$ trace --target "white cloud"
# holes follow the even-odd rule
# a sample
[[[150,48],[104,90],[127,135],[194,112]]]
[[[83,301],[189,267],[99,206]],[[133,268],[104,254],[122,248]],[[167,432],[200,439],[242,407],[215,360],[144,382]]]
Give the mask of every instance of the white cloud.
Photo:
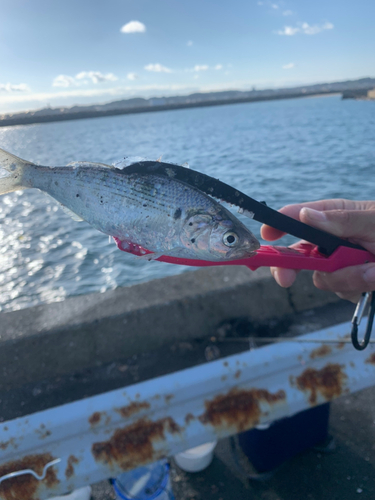
[[[295,63],[289,63],[284,65],[281,67],[284,69],[291,69],[295,67]]]
[[[283,2],[272,2],[271,0],[267,0],[263,1],[261,0],[257,2],[257,5],[267,7],[265,8],[276,10],[280,9]]]
[[[55,78],[52,85],[55,87],[62,87],[66,88],[71,87],[75,87],[83,84],[87,84],[91,82],[95,84],[110,81],[115,81],[119,79],[112,73],[104,74],[97,71],[82,71],[74,77],[69,76],[65,75],[60,75]]]
[[[279,35],[292,36],[300,32],[300,28],[294,28],[289,26],[285,26],[283,30],[280,30],[276,32]]]
[[[306,23],[302,23],[302,29],[303,33],[310,35],[316,34],[324,30],[334,29],[334,24],[327,22],[323,25],[318,25],[310,26],[308,23],[304,22]]]
[[[189,40],[187,43],[187,46],[192,46],[193,45],[193,41]]]
[[[87,80],[90,80],[95,84],[108,81],[115,81],[119,79],[112,73],[104,74],[100,73],[102,72],[95,71],[91,71],[87,72],[83,71],[83,72],[78,73],[75,78],[77,80],[82,80],[86,83],[88,83]]]
[[[194,67],[194,71],[198,72],[201,71],[205,71],[209,69],[208,65],[197,65]]]
[[[70,87],[78,85],[77,84],[74,78],[66,75],[61,74],[56,77],[53,81],[52,86],[57,87],[63,87],[65,88]]]
[[[73,99],[92,99],[125,96],[129,97],[135,94],[137,95],[141,92],[151,96],[159,92],[168,92],[172,93],[198,90],[190,85],[170,84],[166,85],[148,85],[133,87],[135,86],[125,86],[109,88],[97,88],[90,89],[79,87],[72,89],[62,90],[58,92],[49,92],[25,94],[19,93],[0,93],[0,105],[4,105],[8,106],[12,104],[23,103],[33,103],[34,106],[37,103],[47,103],[58,102],[61,106],[63,100],[67,99],[71,103]]]
[[[196,65],[192,68],[185,68],[184,72],[195,72],[195,73],[204,71],[213,70],[221,70],[223,69],[223,65],[221,64],[216,64],[215,66],[203,65]],[[230,66],[229,64],[228,67]]]
[[[146,31],[146,27],[142,22],[136,21],[131,21],[126,24],[122,26],[120,31],[123,33],[127,34],[132,33],[142,33]]]
[[[24,83],[18,84],[10,84],[12,83],[2,84],[0,82],[0,92],[5,92],[9,93],[18,92],[27,92],[31,91],[27,84],[22,84]]]
[[[133,81],[139,78],[139,76],[135,73],[128,73],[127,77],[128,79]]]
[[[160,72],[171,73],[172,71],[172,70],[158,63],[154,64],[149,64],[144,67],[145,70],[153,72]]]
[[[293,12],[291,10],[287,10],[282,13],[284,17],[285,16],[289,16],[293,15]]]
[[[308,35],[312,35],[317,34],[324,30],[329,30],[334,28],[334,24],[327,22],[322,25],[310,25],[305,22],[300,24],[296,27],[284,26],[283,30],[280,30],[276,32],[279,35],[292,36],[298,33],[300,33]]]

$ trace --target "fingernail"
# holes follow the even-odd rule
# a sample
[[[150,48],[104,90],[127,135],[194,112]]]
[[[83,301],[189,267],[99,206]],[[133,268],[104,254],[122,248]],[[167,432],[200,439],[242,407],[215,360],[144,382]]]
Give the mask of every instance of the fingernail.
[[[324,289],[325,285],[325,278],[327,273],[318,271],[315,271],[313,277],[313,282],[316,287],[320,289]]]
[[[281,286],[279,276],[278,270],[277,269],[273,269],[275,270],[272,270],[272,273],[273,277],[278,285]]]
[[[364,280],[367,282],[371,283],[375,282],[375,266],[372,266],[366,270],[363,276]]]
[[[305,207],[301,209],[301,215],[313,221],[320,222],[328,221],[327,220],[326,213],[309,208]]]

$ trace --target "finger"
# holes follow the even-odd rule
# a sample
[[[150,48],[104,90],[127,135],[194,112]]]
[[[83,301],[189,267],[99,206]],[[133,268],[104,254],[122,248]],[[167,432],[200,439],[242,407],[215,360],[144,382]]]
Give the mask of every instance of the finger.
[[[279,268],[275,267],[271,267],[270,269],[273,276],[275,280],[281,287],[286,288],[290,287],[294,282],[297,276],[297,272],[295,270]]]
[[[375,252],[375,209],[363,211],[357,210],[342,210],[318,211],[307,207],[303,207],[300,212],[300,220],[305,223],[326,231],[343,238],[349,238],[353,241],[357,241],[364,245],[369,250]]]
[[[304,208],[310,208],[317,211],[344,210],[358,210],[363,211],[373,209],[375,209],[375,203],[372,201],[356,201],[341,199],[329,199],[327,200],[322,200],[289,205],[285,206],[279,210],[282,213],[297,220],[301,220],[307,224],[315,226],[315,221],[311,220],[302,220],[300,214],[301,210]],[[284,235],[285,233],[277,229],[267,225],[263,225],[261,228],[261,237],[268,241],[273,241],[278,239]]]
[[[273,241],[278,239],[282,237],[285,233],[277,229],[267,225],[262,225],[260,230],[261,238],[267,241]]]
[[[357,201],[342,199],[324,199],[326,200],[321,200],[290,205],[285,206],[281,211],[287,215],[292,217],[297,218],[300,210],[305,207],[313,209],[319,211],[342,210],[359,210],[363,211],[366,210],[375,209],[375,201]]]
[[[363,264],[365,265],[347,267],[331,273],[320,272],[316,271],[313,276],[313,281],[315,286],[320,289],[355,297],[363,292],[367,292],[375,290],[375,263]]]
[[[336,295],[340,298],[346,300],[347,300],[355,304],[357,304],[360,299],[362,294],[354,293],[337,293]]]

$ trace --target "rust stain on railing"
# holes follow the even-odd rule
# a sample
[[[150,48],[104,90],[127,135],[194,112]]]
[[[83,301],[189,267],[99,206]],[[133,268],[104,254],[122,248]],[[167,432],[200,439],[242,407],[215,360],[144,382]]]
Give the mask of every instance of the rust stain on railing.
[[[375,353],[372,353],[369,358],[367,358],[365,362],[369,364],[374,364],[375,366]]]
[[[52,466],[46,472],[45,478],[41,480],[36,479],[32,474],[26,474],[11,478],[5,479],[0,485],[0,498],[7,500],[39,500],[39,487],[43,484],[48,488],[52,490],[59,482]],[[38,475],[42,474],[44,466],[49,462],[53,461],[54,457],[48,453],[25,456],[23,459],[6,463],[0,466],[0,477],[4,476],[13,472],[29,469],[35,471]]]
[[[154,442],[165,440],[165,433],[168,432],[172,434],[181,432],[181,428],[177,424],[171,417],[166,417],[152,422],[145,417],[132,424],[121,429],[117,429],[108,441],[94,443],[91,450],[95,460],[104,462],[110,465],[115,463],[124,470],[131,469],[136,467],[159,459],[168,453],[154,450]]]
[[[198,419],[204,424],[210,424],[215,427],[233,427],[237,429],[237,432],[241,432],[259,423],[262,413],[260,404],[264,402],[270,405],[284,401],[286,397],[285,391],[281,390],[273,394],[263,389],[259,389],[241,390],[234,388],[224,395],[217,395],[214,399],[205,402],[206,411]]]
[[[333,364],[327,364],[325,367],[319,370],[312,368],[308,368],[299,376],[291,379],[291,384],[296,386],[299,390],[310,392],[309,401],[312,406],[317,405],[317,396],[319,392],[324,397],[327,402],[341,395],[344,390],[344,386],[347,376],[343,369],[345,365]]]
[[[128,418],[134,414],[142,410],[146,410],[150,408],[150,403],[149,403],[145,401],[143,402],[133,402],[129,405],[118,408],[116,410],[122,417],[127,418]]]
[[[0,442],[0,449],[5,451],[8,447],[10,445],[14,447],[12,448],[17,448],[17,446],[14,438],[10,438],[9,440],[4,442]]]
[[[332,349],[329,345],[325,344],[324,344],[318,348],[313,350],[310,354],[310,358],[313,359],[326,356],[332,353]]]
[[[66,477],[67,479],[73,476],[75,471],[74,470],[74,465],[78,464],[79,462],[79,460],[74,455],[70,455],[67,462],[67,466],[65,472]]]
[[[90,425],[92,427],[100,423],[102,416],[106,413],[97,411],[90,416],[88,420]]]

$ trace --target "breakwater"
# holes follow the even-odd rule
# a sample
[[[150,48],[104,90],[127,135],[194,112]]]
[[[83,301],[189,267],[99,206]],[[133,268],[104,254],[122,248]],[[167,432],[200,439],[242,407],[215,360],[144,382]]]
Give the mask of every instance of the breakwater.
[[[6,127],[18,125],[24,125],[53,122],[114,116],[129,114],[136,114],[150,112],[155,112],[195,108],[218,106],[236,104],[297,98],[310,97],[324,95],[333,95],[339,93],[336,91],[308,91],[306,92],[300,92],[283,94],[278,92],[273,95],[224,99],[219,99],[203,101],[172,104],[155,105],[104,110],[91,110],[75,112],[62,112],[57,114],[35,115],[19,116],[0,118],[0,127]]]

